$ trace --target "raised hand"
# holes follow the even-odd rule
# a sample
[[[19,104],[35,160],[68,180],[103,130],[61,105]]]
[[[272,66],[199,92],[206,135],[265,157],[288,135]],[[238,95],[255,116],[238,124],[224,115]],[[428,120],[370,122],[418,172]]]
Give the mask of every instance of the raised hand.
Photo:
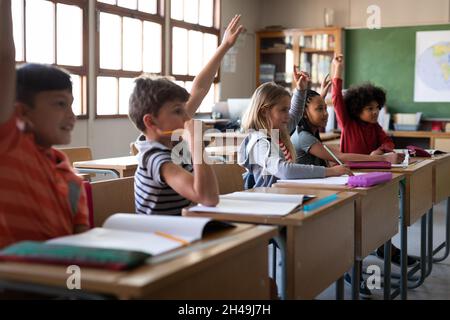
[[[320,94],[322,98],[325,98],[327,95],[330,88],[332,84],[332,82],[329,74],[327,74],[327,75],[323,80],[321,84]]]
[[[308,73],[301,71],[298,70],[298,67],[294,66],[294,80],[296,83],[296,89],[302,91],[308,89],[309,84],[311,80],[310,81],[310,76]]]
[[[223,39],[222,44],[230,48],[234,45],[238,38],[239,34],[245,30],[243,26],[244,25],[239,25],[240,19],[241,19],[241,15],[235,15],[228,25],[225,31]]]

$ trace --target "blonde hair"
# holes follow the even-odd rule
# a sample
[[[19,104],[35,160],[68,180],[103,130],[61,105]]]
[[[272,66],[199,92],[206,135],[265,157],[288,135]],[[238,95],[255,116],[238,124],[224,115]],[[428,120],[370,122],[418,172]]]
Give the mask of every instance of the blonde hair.
[[[251,130],[266,130],[269,136],[273,128],[270,118],[264,110],[269,110],[275,106],[284,97],[292,97],[285,88],[274,83],[266,83],[259,86],[255,91],[252,97],[250,105],[243,116],[241,126],[244,131],[247,132]],[[285,129],[280,129],[280,140],[285,144],[291,155],[294,162],[296,158],[295,149],[291,141],[289,132]]]

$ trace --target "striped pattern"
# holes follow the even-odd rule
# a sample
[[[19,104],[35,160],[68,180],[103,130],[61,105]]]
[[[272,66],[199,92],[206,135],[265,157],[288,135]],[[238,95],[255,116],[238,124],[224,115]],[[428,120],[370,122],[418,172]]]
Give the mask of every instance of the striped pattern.
[[[159,143],[148,141],[140,141],[138,145],[140,150],[139,157],[139,166],[135,174],[135,195],[136,213],[141,214],[181,215],[181,210],[191,204],[190,201],[181,196],[163,181],[160,172],[161,167],[164,163],[173,162],[171,150]],[[182,167],[191,173],[193,170],[191,165],[182,163]]]
[[[75,225],[88,225],[88,211],[85,192],[80,178],[75,175],[66,156],[62,153],[54,149],[43,149],[37,146],[32,135],[22,133],[17,127],[14,116],[10,121],[0,126],[0,248],[18,241],[27,240],[41,241],[60,236],[72,234]]]
[[[283,153],[285,160],[292,163],[293,161],[292,156],[289,150],[284,143],[280,140],[279,139],[279,143],[278,141],[281,150]]]

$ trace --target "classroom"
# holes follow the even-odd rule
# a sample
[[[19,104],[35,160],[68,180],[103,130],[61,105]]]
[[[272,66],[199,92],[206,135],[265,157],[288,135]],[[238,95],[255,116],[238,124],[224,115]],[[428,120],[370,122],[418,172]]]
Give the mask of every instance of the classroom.
[[[0,0],[0,235],[0,299],[235,300],[450,300],[450,0],[98,0]]]

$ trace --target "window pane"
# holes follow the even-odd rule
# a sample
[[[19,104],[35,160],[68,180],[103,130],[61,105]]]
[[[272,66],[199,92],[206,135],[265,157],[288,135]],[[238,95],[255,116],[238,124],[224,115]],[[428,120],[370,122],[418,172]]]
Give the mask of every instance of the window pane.
[[[24,31],[23,10],[24,10],[22,1],[12,1],[11,6],[12,6],[13,28],[13,34],[16,52],[16,61],[24,61],[24,50],[23,35]]]
[[[100,15],[100,68],[111,69],[121,69],[121,19],[119,16],[105,13],[101,12]]]
[[[172,0],[171,3],[171,18],[174,19],[179,20],[183,20],[183,15],[184,9],[183,0]]]
[[[211,112],[212,110],[212,108],[215,102],[215,84],[212,84],[212,85],[208,93],[205,97],[200,106],[198,110],[198,112]]]
[[[203,34],[200,32],[191,30],[189,33],[189,75],[195,76],[199,73],[202,67],[203,57],[203,52],[198,49],[203,47]]]
[[[118,89],[117,78],[107,77],[97,77],[97,115],[114,115],[118,113]]]
[[[77,66],[82,66],[82,53],[83,45],[82,41],[83,29],[83,20],[82,9],[76,6],[65,5],[63,4],[57,4],[57,64]]]
[[[138,10],[144,12],[152,14],[157,14],[157,0],[139,0],[138,6]]]
[[[123,20],[123,69],[131,71],[142,71],[142,24],[140,20],[124,17]]]
[[[82,113],[82,104],[81,81],[81,77],[77,75],[71,74],[72,84],[72,92],[74,99],[72,106],[72,109],[75,115],[81,115]]]
[[[218,38],[216,35],[204,33],[203,44],[203,65],[207,65],[205,64],[211,59],[215,52],[218,46]]]
[[[213,19],[214,15],[213,8],[213,0],[199,0],[199,24],[204,26],[211,27],[213,26]]]
[[[187,54],[188,56],[188,45],[187,41],[188,37],[188,30],[181,28],[175,27],[173,28],[172,45],[172,73],[175,74],[186,75],[188,70],[187,69],[188,59]]]
[[[161,63],[162,43],[161,37],[162,33],[161,25],[155,23],[144,21],[144,42],[143,47],[144,63],[143,70],[146,72],[161,73],[162,69]]]
[[[55,62],[54,51],[54,25],[55,21],[54,12],[54,4],[48,1],[38,0],[27,0],[26,5],[26,35],[27,55],[26,60],[29,62],[34,62],[52,64]]]
[[[198,13],[199,9],[198,4],[199,6],[198,0],[184,0],[184,21],[191,23],[197,24],[199,20],[198,17]]]
[[[137,8],[137,0],[118,0],[118,6],[122,7],[136,10]]]
[[[134,79],[132,78],[120,78],[119,81],[119,113],[122,114],[128,114],[129,100],[131,94],[134,88]]]
[[[106,3],[109,4],[116,5],[116,0],[98,0],[98,2]]]

